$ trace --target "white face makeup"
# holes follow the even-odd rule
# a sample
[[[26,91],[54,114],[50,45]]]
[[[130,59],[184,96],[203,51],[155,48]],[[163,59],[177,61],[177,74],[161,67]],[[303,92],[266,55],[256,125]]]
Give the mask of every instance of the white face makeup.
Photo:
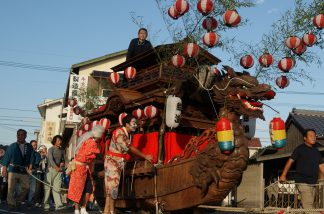
[[[135,131],[137,127],[137,121],[134,117],[133,120],[132,118],[129,124],[132,131]]]

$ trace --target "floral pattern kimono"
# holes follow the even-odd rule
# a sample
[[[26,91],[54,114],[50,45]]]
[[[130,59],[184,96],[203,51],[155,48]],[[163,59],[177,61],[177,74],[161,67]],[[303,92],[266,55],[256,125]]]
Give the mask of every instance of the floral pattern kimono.
[[[104,166],[105,170],[105,182],[106,194],[111,196],[113,198],[111,199],[116,199],[118,195],[118,188],[120,181],[121,173],[123,169],[125,162],[124,158],[119,156],[113,155],[107,153],[105,157],[105,162]],[[131,142],[129,138],[129,135],[125,127],[117,129],[113,132],[113,135],[110,142],[109,151],[110,152],[117,154],[126,155],[128,151],[131,144]]]
[[[96,142],[92,138],[88,138],[83,144],[79,150],[75,158],[75,161],[83,163],[85,163],[88,165],[83,165],[77,164],[75,165],[76,167],[74,171],[72,171],[69,186],[68,193],[67,197],[71,200],[77,203],[79,203],[82,196],[83,191],[85,187],[87,177],[88,173],[91,175],[89,165],[92,164],[97,155],[100,151],[98,147]]]

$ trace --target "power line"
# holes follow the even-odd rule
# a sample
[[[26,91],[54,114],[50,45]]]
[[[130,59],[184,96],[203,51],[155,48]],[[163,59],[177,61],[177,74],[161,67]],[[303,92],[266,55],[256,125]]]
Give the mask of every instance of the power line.
[[[14,116],[0,115],[0,118],[23,118],[32,119],[41,120],[41,117],[36,117],[38,118],[34,117],[20,116]]]
[[[8,110],[17,111],[32,112],[37,112],[39,111],[33,110],[23,109],[9,108],[0,107],[0,110]]]
[[[29,127],[38,128],[41,126],[37,125],[39,126],[31,125],[17,124],[12,124],[0,123],[0,125],[9,126],[16,126],[19,127],[17,126],[25,127]]]
[[[4,61],[0,60],[0,65],[3,66],[13,67],[20,68],[24,68],[37,70],[41,70],[57,72],[68,72],[69,70],[69,68],[62,67],[50,66],[43,65],[31,64],[15,62],[8,61]]]
[[[308,92],[292,91],[278,91],[275,93],[285,94],[289,94],[304,95],[324,95],[324,93],[320,92]]]
[[[4,118],[0,118],[0,120],[9,121],[25,122],[38,123],[41,121],[32,121],[28,120],[30,121],[26,120],[14,119]]]

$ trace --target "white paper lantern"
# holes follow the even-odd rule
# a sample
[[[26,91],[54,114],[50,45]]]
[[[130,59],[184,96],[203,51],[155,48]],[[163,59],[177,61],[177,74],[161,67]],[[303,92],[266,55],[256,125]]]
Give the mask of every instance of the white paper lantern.
[[[171,128],[175,128],[179,126],[180,122],[182,106],[182,100],[178,97],[172,96],[168,96],[166,106],[166,125]]]

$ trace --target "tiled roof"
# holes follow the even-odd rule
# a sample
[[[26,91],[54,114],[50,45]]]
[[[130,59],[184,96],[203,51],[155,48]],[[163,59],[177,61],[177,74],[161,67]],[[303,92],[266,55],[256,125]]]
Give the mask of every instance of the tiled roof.
[[[316,132],[318,137],[324,137],[324,111],[309,110],[297,109],[294,108],[290,114],[287,120],[288,123],[291,118],[297,126],[303,130],[310,128],[314,129]]]
[[[251,147],[257,148],[261,148],[262,146],[259,138],[253,138],[249,141],[248,145],[249,149]]]

